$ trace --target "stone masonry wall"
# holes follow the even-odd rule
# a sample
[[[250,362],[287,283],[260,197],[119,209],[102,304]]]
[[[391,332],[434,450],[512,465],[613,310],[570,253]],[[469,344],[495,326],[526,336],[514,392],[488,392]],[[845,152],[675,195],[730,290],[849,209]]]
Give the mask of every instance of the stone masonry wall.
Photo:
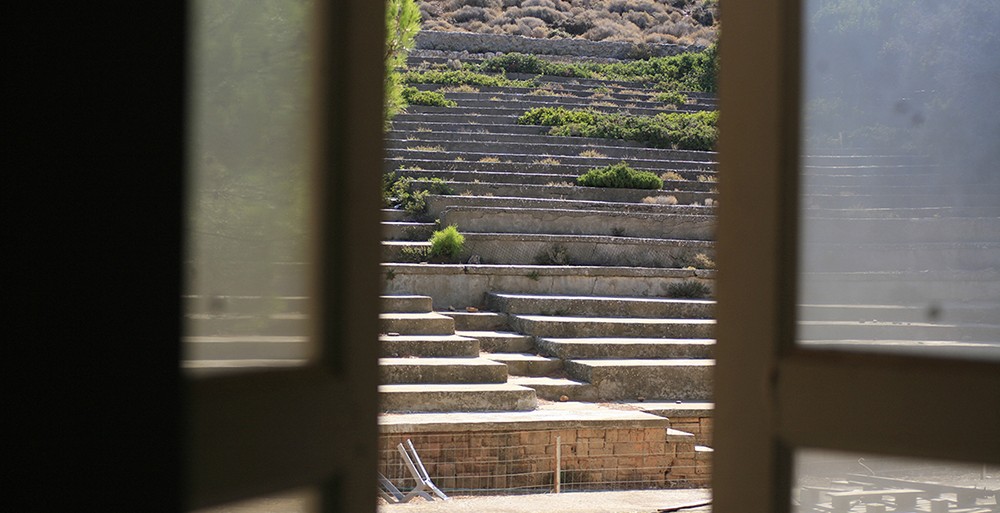
[[[695,444],[703,446],[711,446],[713,422],[712,417],[706,416],[700,417],[684,417],[670,418],[670,428],[689,433],[695,436]]]
[[[411,440],[434,483],[446,491],[473,491],[512,490],[548,492],[554,488],[556,437],[560,437],[561,448],[562,488],[566,490],[593,489],[640,489],[708,486],[710,479],[710,452],[696,451],[694,436],[669,434],[665,428],[580,429],[572,428],[543,431],[481,431],[383,434],[380,438],[380,471],[404,491],[412,488],[413,482],[401,461],[396,446],[407,439]]]
[[[521,36],[456,32],[422,31],[416,36],[416,48],[422,50],[434,50],[476,53],[505,53],[516,52],[525,54],[579,56],[602,58],[627,59],[644,55],[659,56],[668,56],[690,51],[700,51],[703,47],[666,44],[638,44],[625,42],[612,42],[571,39],[540,39]]]

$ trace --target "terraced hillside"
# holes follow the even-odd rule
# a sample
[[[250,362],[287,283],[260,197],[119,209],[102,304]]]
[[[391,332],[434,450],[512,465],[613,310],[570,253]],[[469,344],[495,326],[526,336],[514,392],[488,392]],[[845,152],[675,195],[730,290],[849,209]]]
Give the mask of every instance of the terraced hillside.
[[[706,95],[692,95],[693,101],[676,108],[655,100],[656,92],[647,84],[540,76],[535,87],[494,87],[456,92],[443,88],[453,107],[412,107],[395,119],[387,140],[386,172],[397,178],[412,178],[411,190],[430,190],[423,212],[386,211],[384,253],[387,294],[419,294],[433,298],[433,307],[456,320],[457,334],[479,339],[485,358],[508,364],[510,383],[527,387],[545,400],[709,402],[711,386],[712,308],[713,211],[715,172],[715,153],[651,148],[627,141],[544,135],[545,127],[517,125],[517,117],[534,107],[559,106],[646,115],[675,110],[694,111],[714,108],[714,100]],[[576,178],[586,170],[621,162],[668,177],[664,190],[616,189],[577,186]],[[466,239],[463,253],[451,263],[429,263],[422,253],[429,245],[427,238],[436,227],[455,225]],[[420,86],[424,89],[443,90],[438,86]],[[435,59],[417,58],[426,65]],[[534,77],[510,75],[513,80]]]

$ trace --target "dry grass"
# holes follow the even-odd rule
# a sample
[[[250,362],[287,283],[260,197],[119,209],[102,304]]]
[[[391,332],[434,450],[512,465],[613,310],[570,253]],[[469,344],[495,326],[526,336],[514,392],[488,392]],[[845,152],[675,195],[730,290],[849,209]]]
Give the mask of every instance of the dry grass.
[[[678,204],[678,199],[674,196],[665,196],[662,195],[658,196],[650,196],[643,198],[642,202],[646,204],[676,205]]]
[[[670,171],[664,173],[660,175],[660,178],[665,181],[680,181],[684,180],[682,176],[678,173],[674,171]]]
[[[418,146],[408,147],[407,149],[412,151],[435,152],[443,152],[444,148],[441,146],[426,146],[420,145]]]
[[[563,181],[558,182],[552,181],[553,182],[549,182],[545,185],[550,186],[570,187],[575,186],[575,184],[569,182]]]
[[[440,87],[437,92],[446,93],[478,93],[480,88],[465,84],[460,85]]]
[[[558,160],[550,157],[546,157],[546,158],[539,160],[534,161],[533,164],[552,165],[559,165],[562,163]]]
[[[713,175],[708,175],[702,174],[697,176],[697,180],[698,182],[707,183],[715,183],[718,181],[717,177]]]
[[[495,157],[484,157],[480,159],[479,158],[479,162],[486,163],[500,163],[501,161],[499,158]]]
[[[640,43],[709,44],[717,39],[719,10],[717,0],[672,0],[668,2],[650,0],[419,0],[424,29],[442,31],[465,31],[481,33],[518,35],[537,38],[570,38]]]
[[[595,158],[605,158],[608,156],[595,150],[589,149],[581,152],[579,154],[580,157]]]

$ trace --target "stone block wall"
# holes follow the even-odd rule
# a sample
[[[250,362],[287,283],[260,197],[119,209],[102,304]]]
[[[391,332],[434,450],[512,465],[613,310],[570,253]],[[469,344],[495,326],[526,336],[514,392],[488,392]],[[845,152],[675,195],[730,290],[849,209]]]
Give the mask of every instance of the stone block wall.
[[[701,51],[703,47],[666,44],[649,44],[637,45],[633,43],[623,42],[594,41],[575,39],[542,39],[511,35],[487,34],[460,32],[422,31],[416,36],[416,49],[476,53],[506,53],[515,52],[527,54],[545,55],[580,56],[601,58],[624,59],[634,58],[638,55],[647,54],[654,56],[668,56],[690,51]]]
[[[670,428],[689,433],[695,436],[695,444],[703,446],[711,446],[713,419],[709,416],[701,416],[697,417],[683,417],[669,418],[669,424]]]
[[[561,485],[563,490],[680,488],[708,486],[710,481],[710,452],[698,452],[693,436],[669,434],[665,428],[570,428],[542,431],[481,431],[383,434],[380,438],[380,472],[404,490],[412,488],[413,482],[402,463],[396,446],[407,439],[411,440],[434,483],[446,491],[467,493],[496,491],[549,492],[554,488],[556,441],[558,436],[561,449]]]

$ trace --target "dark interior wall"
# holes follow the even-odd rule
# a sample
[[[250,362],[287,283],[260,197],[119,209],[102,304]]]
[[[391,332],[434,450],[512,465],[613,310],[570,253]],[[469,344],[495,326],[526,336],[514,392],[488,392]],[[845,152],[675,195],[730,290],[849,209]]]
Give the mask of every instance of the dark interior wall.
[[[16,453],[4,465],[17,478],[3,487],[30,511],[180,511],[180,382],[178,369],[180,326],[185,20],[184,2],[103,1],[99,2],[33,2],[5,4],[4,113],[4,295],[8,300],[4,329],[5,425],[15,427],[6,442]]]

